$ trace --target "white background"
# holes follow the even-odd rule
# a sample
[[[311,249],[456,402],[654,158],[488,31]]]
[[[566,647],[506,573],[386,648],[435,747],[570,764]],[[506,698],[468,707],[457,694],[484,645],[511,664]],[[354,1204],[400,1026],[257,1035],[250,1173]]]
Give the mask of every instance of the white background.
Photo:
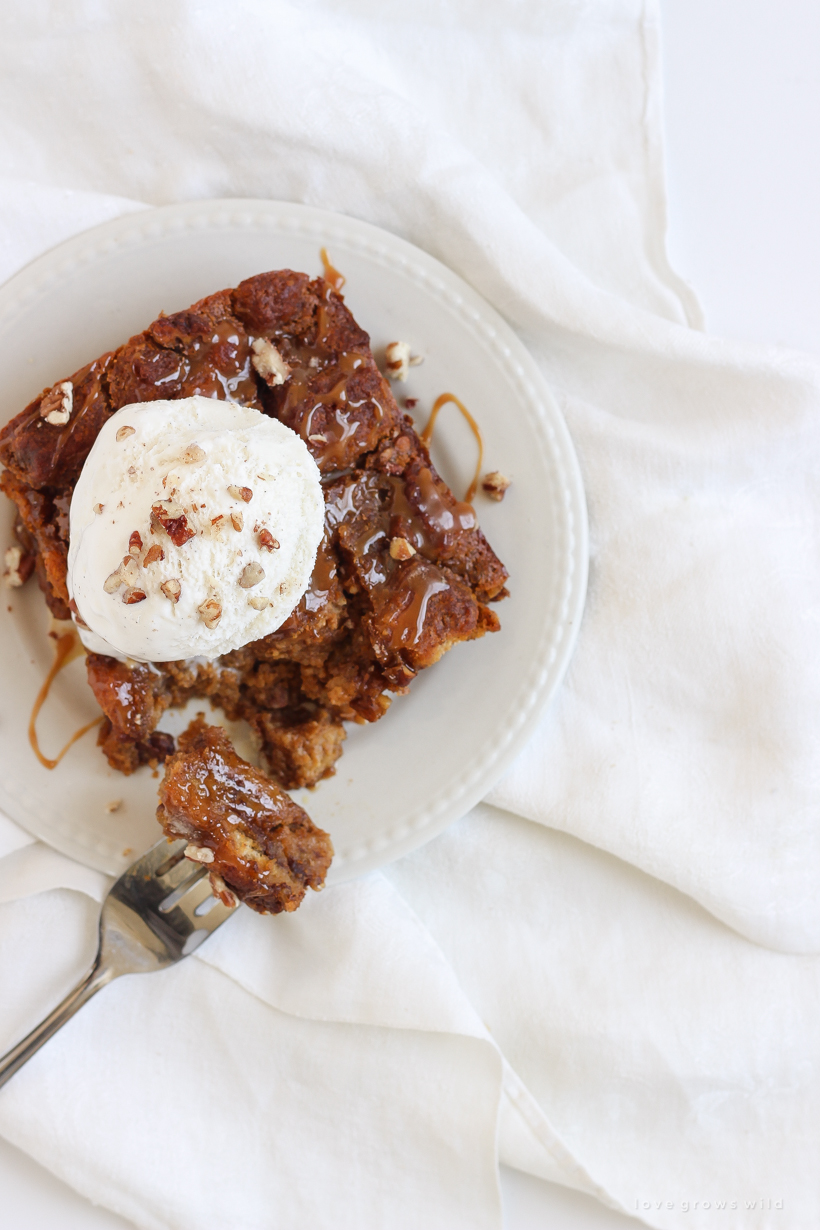
[[[709,332],[754,342],[794,347],[820,354],[820,7],[814,0],[663,0],[664,99],[669,193],[669,252],[673,267],[693,285],[703,305]],[[130,1230],[122,1219],[94,1207],[17,1150],[0,1139],[0,1230]],[[614,1230],[639,1224],[604,1209],[592,1199],[502,1168],[507,1230]]]

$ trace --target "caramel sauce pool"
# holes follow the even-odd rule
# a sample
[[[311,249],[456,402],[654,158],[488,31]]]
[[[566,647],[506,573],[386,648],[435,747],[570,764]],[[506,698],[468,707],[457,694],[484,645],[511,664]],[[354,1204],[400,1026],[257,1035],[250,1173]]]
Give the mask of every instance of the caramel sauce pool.
[[[446,391],[438,397],[434,403],[427,424],[419,436],[427,447],[431,443],[437,417],[443,406],[450,402],[456,405],[472,430],[478,447],[478,454],[474,476],[472,481],[464,496],[464,502],[470,504],[475,496],[482,467],[484,446],[482,433],[478,424],[470,412],[457,396]]]
[[[77,730],[54,759],[46,757],[40,749],[36,730],[36,720],[48,696],[54,680],[59,672],[70,662],[85,652],[76,631],[71,630],[56,636],[54,661],[34,703],[28,729],[29,742],[40,763],[49,770],[54,770],[74,743],[103,720],[102,715]]]

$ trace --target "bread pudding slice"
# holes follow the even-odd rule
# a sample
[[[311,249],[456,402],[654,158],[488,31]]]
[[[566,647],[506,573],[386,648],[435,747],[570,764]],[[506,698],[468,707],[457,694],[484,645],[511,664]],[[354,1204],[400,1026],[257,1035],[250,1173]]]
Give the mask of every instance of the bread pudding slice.
[[[206,724],[200,715],[179,738],[179,750],[167,759],[156,817],[169,839],[187,838],[186,856],[207,866],[213,891],[228,906],[240,900],[261,914],[296,910],[308,889],[321,890],[334,852],[328,834],[315,826],[305,811],[268,777],[239,757],[223,729]]]
[[[27,568],[32,562],[53,615],[82,622],[82,611],[71,610],[66,582],[69,503],[79,472],[104,421],[122,406],[136,402],[201,395],[232,400],[279,419],[302,437],[321,470],[325,499],[325,531],[308,590],[286,622],[273,634],[216,659],[131,665],[100,654],[88,654],[89,682],[106,716],[98,740],[112,767],[126,773],[170,754],[174,741],[154,730],[165,708],[208,697],[230,719],[246,719],[258,737],[266,765],[284,788],[312,785],[332,773],[343,746],[345,721],[370,722],[382,717],[394,696],[453,645],[499,629],[498,618],[487,604],[505,596],[506,571],[478,527],[473,507],[458,500],[439,476],[410,419],[401,412],[370,351],[369,340],[337,292],[326,280],[282,269],[262,274],[201,300],[186,310],[158,318],[143,332],[43,392],[0,433],[1,487],[17,504],[16,532]]]

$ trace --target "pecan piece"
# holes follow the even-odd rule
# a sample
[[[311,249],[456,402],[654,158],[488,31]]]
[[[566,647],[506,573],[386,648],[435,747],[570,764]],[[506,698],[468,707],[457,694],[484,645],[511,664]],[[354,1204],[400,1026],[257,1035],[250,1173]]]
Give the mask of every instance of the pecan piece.
[[[184,856],[190,860],[206,864],[212,863],[214,859],[213,851],[207,847],[198,847],[192,844],[188,844],[185,849]]]
[[[119,570],[124,584],[128,586],[136,586],[139,581],[139,567],[136,560],[132,556],[128,555],[123,557]]]
[[[19,546],[12,546],[6,550],[4,557],[4,577],[6,585],[10,588],[16,588],[22,586],[34,570],[35,561],[33,556],[25,553]]]
[[[486,473],[482,482],[482,490],[492,499],[499,502],[503,499],[505,494],[511,483],[511,480],[503,474],[497,471]]]
[[[73,407],[73,386],[71,381],[63,381],[54,386],[43,398],[40,404],[40,416],[51,425],[62,426],[68,423]]]
[[[179,601],[181,590],[180,582],[176,578],[172,578],[165,581],[160,584],[160,589],[165,597],[174,603]]]
[[[216,628],[222,616],[222,608],[221,603],[215,596],[211,596],[204,601],[197,609],[203,623],[210,629]]]
[[[256,562],[251,562],[246,565],[240,575],[238,583],[243,588],[247,589],[252,588],[257,585],[264,579],[265,575],[264,570],[260,564]]]
[[[280,545],[278,541],[269,530],[263,528],[259,532],[259,542],[261,548],[270,551],[279,549]]]
[[[388,376],[391,380],[406,381],[409,373],[409,367],[418,365],[423,362],[423,356],[412,354],[409,343],[402,341],[396,341],[388,344],[385,351],[385,365]]]
[[[187,519],[185,512],[179,504],[172,500],[165,500],[153,505],[151,511],[152,525],[164,531],[175,545],[180,547],[195,536],[196,531],[192,528]]]
[[[290,377],[291,369],[271,341],[260,336],[251,345],[252,355],[251,362],[253,367],[266,383],[270,387],[281,385]]]
[[[209,872],[209,879],[213,894],[219,899],[222,904],[228,908],[234,908],[238,905],[239,900],[235,893],[227,886],[221,875],[215,871]]]
[[[127,554],[122,560],[118,568],[108,576],[103,584],[104,593],[112,594],[122,586],[131,587],[135,586],[138,580],[138,566],[134,558]]]
[[[400,561],[409,559],[417,553],[415,547],[406,539],[402,537],[395,537],[390,541],[389,552],[391,558]]]
[[[112,594],[123,585],[120,567],[107,577],[103,584],[104,593]]]
[[[232,484],[227,487],[228,492],[234,499],[239,499],[248,504],[253,498],[253,491],[248,487],[242,487]]]

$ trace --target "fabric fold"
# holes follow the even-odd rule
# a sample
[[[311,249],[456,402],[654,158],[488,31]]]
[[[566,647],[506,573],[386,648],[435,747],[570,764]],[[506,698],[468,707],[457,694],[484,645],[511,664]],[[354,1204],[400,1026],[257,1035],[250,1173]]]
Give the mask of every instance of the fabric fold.
[[[818,778],[813,743],[820,697],[817,554],[820,370],[812,357],[739,345],[704,336],[697,301],[666,260],[656,1],[554,1],[503,6],[422,0],[410,13],[388,0],[165,3],[148,0],[138,9],[78,0],[50,9],[13,0],[0,19],[0,101],[4,115],[0,277],[8,277],[47,248],[106,219],[170,202],[217,197],[281,198],[351,214],[410,239],[457,271],[516,328],[559,398],[585,477],[591,536],[589,597],[575,656],[556,702],[487,802],[427,847],[364,880],[310,900],[294,918],[259,919],[243,911],[182,967],[107,987],[0,1092],[0,1131],[88,1196],[150,1230],[297,1220],[312,1226],[500,1227],[496,1159],[581,1190],[662,1229],[713,1224],[703,1202],[737,1202],[751,1230],[771,1224],[758,1199],[785,1200],[794,1225],[816,1224],[820,1209],[809,1154],[820,1120],[814,1022],[819,991]],[[16,1042],[68,989],[92,959],[104,878],[43,847],[0,816],[0,1048]]]

